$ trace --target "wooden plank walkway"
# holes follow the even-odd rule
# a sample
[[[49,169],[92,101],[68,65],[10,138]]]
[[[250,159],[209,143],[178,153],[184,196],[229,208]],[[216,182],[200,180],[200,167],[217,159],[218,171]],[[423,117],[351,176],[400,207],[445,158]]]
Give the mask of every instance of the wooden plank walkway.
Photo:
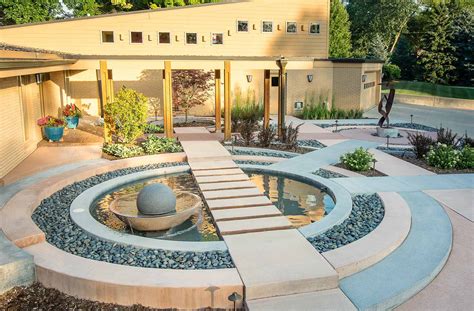
[[[291,223],[256,186],[248,177],[233,161],[228,151],[218,141],[182,141],[182,145],[187,155],[189,164],[219,231],[227,245],[236,267],[245,285],[247,300],[298,294],[338,288],[338,274],[332,267],[311,245],[298,230],[293,228]]]

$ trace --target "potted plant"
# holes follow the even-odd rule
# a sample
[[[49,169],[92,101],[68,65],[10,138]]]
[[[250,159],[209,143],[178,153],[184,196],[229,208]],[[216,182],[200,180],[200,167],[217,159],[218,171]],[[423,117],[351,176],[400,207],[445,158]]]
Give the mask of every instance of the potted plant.
[[[77,128],[79,121],[79,119],[82,115],[81,110],[74,104],[67,104],[65,108],[63,110],[63,114],[65,117],[67,123],[67,127],[71,129],[73,129]]]
[[[47,138],[50,142],[56,142],[62,139],[64,133],[65,121],[62,119],[56,118],[48,115],[37,120],[37,124],[42,127],[44,128],[44,133]]]

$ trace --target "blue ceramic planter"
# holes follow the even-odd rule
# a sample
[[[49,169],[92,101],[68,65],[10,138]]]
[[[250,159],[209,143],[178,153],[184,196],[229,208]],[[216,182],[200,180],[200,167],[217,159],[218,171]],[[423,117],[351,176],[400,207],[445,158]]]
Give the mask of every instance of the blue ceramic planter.
[[[44,127],[45,136],[46,136],[49,141],[57,142],[58,141],[63,137],[64,131],[64,127]]]
[[[75,116],[76,117],[66,117],[67,127],[71,129],[73,129],[77,128],[79,121],[79,117]]]

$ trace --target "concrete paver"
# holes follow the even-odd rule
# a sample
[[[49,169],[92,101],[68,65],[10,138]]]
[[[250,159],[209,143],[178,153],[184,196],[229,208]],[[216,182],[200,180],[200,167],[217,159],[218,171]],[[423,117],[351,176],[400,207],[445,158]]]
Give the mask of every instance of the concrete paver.
[[[258,189],[254,187],[255,188],[241,189],[226,190],[208,191],[202,191],[203,196],[207,200],[219,199],[232,198],[247,197],[254,196],[252,197],[259,196],[263,196],[263,192],[262,194]]]
[[[236,175],[241,174],[243,173],[241,169],[237,168],[232,168],[228,169],[210,170],[205,170],[193,171],[194,176],[198,177],[205,176],[213,176],[232,175]]]
[[[247,197],[227,199],[221,199],[211,200],[207,201],[208,206],[211,210],[218,209],[240,208],[247,207],[273,205],[272,201],[265,196],[256,196],[252,197]]]
[[[293,227],[291,223],[286,216],[279,216],[273,217],[263,217],[248,219],[239,220],[219,221],[218,225],[220,233],[224,236],[228,235],[239,234],[264,231],[279,230],[290,229]]]
[[[233,161],[232,160],[222,161],[202,162],[196,162],[191,159],[188,159],[188,162],[191,167],[193,167],[193,171],[208,170],[214,170],[233,168],[238,168],[237,164]]]
[[[437,175],[432,172],[413,164],[388,154],[382,151],[375,149],[368,150],[375,156],[376,161],[376,169],[384,174],[388,176],[419,176],[428,175],[426,176]]]
[[[236,209],[214,210],[212,212],[213,217],[217,222],[227,220],[234,220],[255,218],[264,217],[281,216],[281,212],[276,207],[272,205],[273,206],[262,206],[243,208]]]
[[[221,190],[234,189],[239,189],[254,188],[255,184],[249,180],[245,181],[225,182],[219,183],[221,182],[215,183],[202,183],[199,185],[202,192],[203,191]]]
[[[456,189],[452,190],[431,190],[423,191],[444,205],[450,208],[459,214],[470,220],[472,223],[474,220],[474,189]]]
[[[232,175],[212,176],[206,176],[202,177],[198,176],[195,177],[197,182],[200,184],[205,183],[218,183],[234,181],[245,181],[249,180],[249,177],[245,174],[240,174],[236,175]]]
[[[338,275],[328,262],[319,254],[296,229],[283,230],[224,236],[224,240],[228,246],[232,257],[246,288],[246,299],[248,300],[309,292],[336,288],[338,284]]]

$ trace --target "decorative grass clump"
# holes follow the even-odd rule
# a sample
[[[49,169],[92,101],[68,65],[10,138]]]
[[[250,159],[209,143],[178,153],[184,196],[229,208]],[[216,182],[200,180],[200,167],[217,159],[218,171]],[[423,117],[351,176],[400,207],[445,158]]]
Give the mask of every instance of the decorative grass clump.
[[[328,98],[320,94],[317,99],[315,93],[308,94],[308,92],[305,96],[305,104],[301,113],[300,117],[306,120],[317,120],[340,119],[359,119],[363,117],[363,111],[359,109],[344,110],[335,107],[334,105],[330,108],[328,108]]]

